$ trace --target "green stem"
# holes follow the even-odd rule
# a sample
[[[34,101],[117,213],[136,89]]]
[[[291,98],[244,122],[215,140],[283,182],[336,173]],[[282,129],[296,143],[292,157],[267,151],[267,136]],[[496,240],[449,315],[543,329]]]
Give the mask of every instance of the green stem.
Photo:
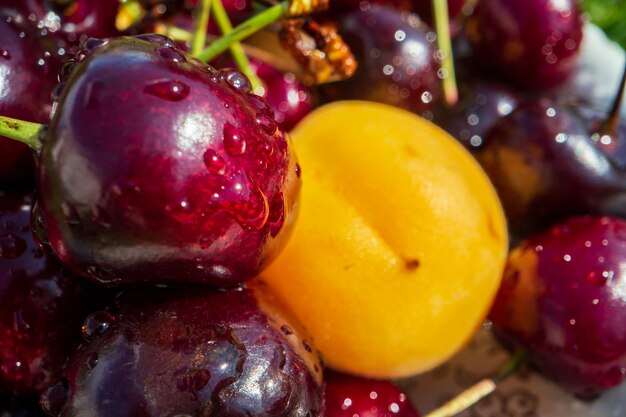
[[[437,36],[439,50],[442,55],[441,69],[443,70],[442,79],[442,84],[445,101],[448,106],[454,106],[458,101],[458,90],[456,80],[450,31],[449,17],[447,0],[432,0],[433,11]]]
[[[252,68],[249,60],[242,46],[239,42],[234,42],[230,48],[230,52],[236,65],[243,74],[247,76],[251,83],[253,91],[257,91],[257,88],[263,88],[263,83]],[[223,36],[233,32],[233,27],[221,0],[213,0],[212,8],[215,18],[215,20]]]
[[[611,108],[609,112],[606,120],[603,125],[602,129],[601,134],[611,136],[617,139],[618,135],[619,121],[620,121],[622,104],[624,96],[624,92],[626,88],[626,66],[623,71],[622,78],[619,86],[619,90],[614,100]]]
[[[198,4],[191,45],[191,55],[194,56],[198,55],[204,49],[206,42],[206,36],[211,8],[212,0],[202,0]]]
[[[227,50],[233,43],[241,41],[261,29],[271,24],[286,15],[289,5],[289,1],[283,1],[246,21],[239,25],[229,34],[222,37],[214,42],[207,48],[196,56],[203,62],[208,62]]]
[[[452,417],[474,405],[484,398],[493,393],[497,389],[497,384],[508,377],[519,369],[523,365],[527,363],[528,357],[524,351],[518,350],[510,361],[506,363],[495,378],[486,378],[473,385],[445,404],[424,417]]]
[[[23,143],[27,145],[36,152],[39,153],[42,144],[39,138],[39,132],[43,125],[42,124],[29,122],[2,116],[0,116],[0,135]]]

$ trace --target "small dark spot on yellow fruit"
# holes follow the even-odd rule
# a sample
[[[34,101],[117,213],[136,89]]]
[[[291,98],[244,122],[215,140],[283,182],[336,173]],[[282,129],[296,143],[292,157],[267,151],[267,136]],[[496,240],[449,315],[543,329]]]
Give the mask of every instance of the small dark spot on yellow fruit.
[[[414,271],[415,270],[420,266],[420,262],[418,259],[414,258],[407,258],[405,261],[405,268],[410,271]]]

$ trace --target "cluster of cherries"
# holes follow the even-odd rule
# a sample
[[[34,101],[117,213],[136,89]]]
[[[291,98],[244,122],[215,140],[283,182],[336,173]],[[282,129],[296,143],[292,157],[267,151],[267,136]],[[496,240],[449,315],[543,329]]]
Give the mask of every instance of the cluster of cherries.
[[[606,116],[581,97],[556,95],[556,88],[575,71],[583,26],[580,10],[572,0],[479,0],[472,10],[460,0],[448,0],[461,95],[457,104],[445,102],[440,82],[450,76],[441,64],[445,54],[436,47],[429,2],[414,0],[375,1],[337,0],[315,20],[335,26],[360,63],[355,76],[314,89],[268,63],[251,58],[253,68],[265,86],[262,97],[254,93],[248,79],[236,70],[210,66],[184,52],[186,46],[159,35],[141,33],[157,24],[188,21],[199,0],[139,0],[143,17],[128,28],[133,37],[123,37],[116,24],[122,6],[118,0],[0,0],[0,115],[47,125],[38,135],[38,156],[23,144],[0,137],[0,411],[6,416],[83,416],[417,416],[406,395],[389,383],[327,372],[322,377],[323,359],[306,333],[263,283],[243,285],[276,256],[288,237],[297,209],[301,171],[286,133],[313,108],[316,100],[362,99],[388,103],[432,119],[463,143],[476,157],[496,185],[516,240],[526,240],[513,250],[491,316],[496,334],[513,349],[520,345],[529,351],[532,365],[580,397],[593,398],[626,379],[626,279],[622,265],[626,256],[626,175],[618,105]],[[233,20],[243,21],[254,10],[249,0],[230,0],[223,3]]]

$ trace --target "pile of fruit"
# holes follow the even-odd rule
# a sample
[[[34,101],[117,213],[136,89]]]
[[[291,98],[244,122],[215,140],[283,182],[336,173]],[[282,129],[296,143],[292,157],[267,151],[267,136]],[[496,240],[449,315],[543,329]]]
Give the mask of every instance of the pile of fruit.
[[[586,16],[574,0],[393,0],[260,0],[0,0],[0,417],[73,416],[92,417],[418,417],[415,405],[390,380],[431,370],[460,351],[488,316],[498,339],[515,354],[508,371],[526,362],[579,398],[590,401],[626,380],[626,222],[626,120],[620,116],[626,72],[611,107],[574,88],[563,88],[578,69]],[[452,416],[452,411],[438,410],[432,416]]]

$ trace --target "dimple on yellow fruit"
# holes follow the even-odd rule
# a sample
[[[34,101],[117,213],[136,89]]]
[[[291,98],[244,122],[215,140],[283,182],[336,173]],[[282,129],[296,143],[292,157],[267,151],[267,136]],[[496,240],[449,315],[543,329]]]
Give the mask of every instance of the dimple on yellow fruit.
[[[303,182],[299,220],[284,252],[260,277],[278,292],[312,335],[330,367],[359,375],[384,378],[407,376],[430,369],[448,359],[470,339],[486,315],[498,288],[507,253],[507,235],[504,214],[492,185],[477,163],[457,142],[441,129],[410,113],[384,105],[366,102],[339,102],[322,107],[311,114],[291,134],[303,168]]]

